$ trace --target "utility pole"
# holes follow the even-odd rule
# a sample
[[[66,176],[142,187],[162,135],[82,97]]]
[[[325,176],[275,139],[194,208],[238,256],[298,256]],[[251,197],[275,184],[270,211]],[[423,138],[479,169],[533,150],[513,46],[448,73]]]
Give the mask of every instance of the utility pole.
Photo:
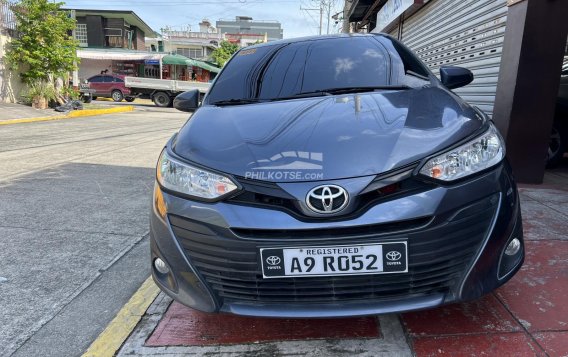
[[[320,0],[319,3],[319,8],[304,8],[300,7],[300,10],[311,11],[319,11],[319,35],[323,35],[323,21],[324,11],[328,12],[327,13],[327,32],[325,33],[329,34],[330,32],[330,23],[331,7],[332,1],[330,0]]]
[[[327,32],[328,36],[330,32],[330,25],[331,7],[331,2],[330,0],[327,4]]]
[[[300,7],[300,10],[309,11],[319,11],[320,15],[319,24],[319,35],[323,34],[322,33],[323,21],[323,6],[322,8],[321,4],[319,8],[304,8]],[[315,20],[313,17],[313,16],[310,15],[311,18]],[[323,4],[323,1],[322,2]]]
[[[320,4],[320,14],[319,31],[319,35],[322,35],[322,31],[323,17],[323,9],[324,1],[322,0]],[[328,34],[329,32],[329,27],[328,29]]]

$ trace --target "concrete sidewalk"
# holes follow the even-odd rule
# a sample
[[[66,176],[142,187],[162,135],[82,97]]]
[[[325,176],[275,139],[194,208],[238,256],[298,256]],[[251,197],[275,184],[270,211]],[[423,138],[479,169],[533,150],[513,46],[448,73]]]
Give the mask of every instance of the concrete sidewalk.
[[[6,120],[19,119],[41,117],[50,116],[63,114],[58,112],[51,108],[43,110],[35,109],[30,106],[25,105],[21,104],[9,103],[0,103],[0,121]]]
[[[520,190],[526,242],[526,260],[522,269],[512,280],[496,291],[476,301],[406,314],[356,318],[313,320],[291,319],[262,319],[225,315],[206,314],[184,307],[160,293],[119,351],[118,356],[161,356],[240,355],[269,356],[303,355],[308,356],[440,356],[568,356],[568,306],[564,303],[568,292],[568,192],[568,166],[548,172],[544,184],[539,186],[521,185]]]
[[[51,108],[50,109],[40,110],[24,105],[16,104],[6,104],[0,103],[0,125],[7,125],[38,122],[82,117],[129,112],[134,111],[135,107],[131,105],[115,106],[92,104],[85,104],[82,110],[73,110],[66,112],[58,112]]]

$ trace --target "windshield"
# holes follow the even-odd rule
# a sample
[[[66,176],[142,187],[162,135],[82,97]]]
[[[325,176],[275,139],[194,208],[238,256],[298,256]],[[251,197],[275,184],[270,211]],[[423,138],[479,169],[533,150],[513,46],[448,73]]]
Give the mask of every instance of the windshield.
[[[269,45],[240,50],[227,65],[211,89],[207,99],[208,104],[225,103],[248,102],[283,99],[302,95],[307,93],[317,95],[318,92],[353,88],[362,91],[392,87],[402,87],[418,88],[430,84],[430,73],[422,63],[404,47],[386,37],[378,36],[357,36],[353,37],[330,38],[289,43]]]

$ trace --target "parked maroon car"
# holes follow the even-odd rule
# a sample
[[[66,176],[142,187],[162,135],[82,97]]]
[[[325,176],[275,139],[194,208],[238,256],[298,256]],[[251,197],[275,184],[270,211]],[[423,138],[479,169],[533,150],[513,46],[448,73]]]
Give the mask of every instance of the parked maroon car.
[[[135,97],[131,96],[131,92],[129,88],[125,87],[124,80],[124,76],[120,75],[111,75],[106,74],[102,75],[96,75],[89,78],[88,80],[90,92],[92,93],[92,99],[96,99],[98,97],[112,98],[115,102],[120,102],[124,99],[128,102],[134,101]]]

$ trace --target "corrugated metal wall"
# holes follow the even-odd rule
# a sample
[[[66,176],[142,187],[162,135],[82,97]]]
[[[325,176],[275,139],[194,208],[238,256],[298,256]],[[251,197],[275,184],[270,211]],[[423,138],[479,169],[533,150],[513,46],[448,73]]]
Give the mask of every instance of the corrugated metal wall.
[[[440,66],[447,65],[461,66],[469,69],[474,73],[475,79],[473,83],[463,88],[457,89],[457,93],[470,103],[479,107],[491,116],[493,111],[507,17],[507,11],[506,0],[432,0],[415,14],[404,21],[402,32],[402,41],[408,46],[438,75]]]

